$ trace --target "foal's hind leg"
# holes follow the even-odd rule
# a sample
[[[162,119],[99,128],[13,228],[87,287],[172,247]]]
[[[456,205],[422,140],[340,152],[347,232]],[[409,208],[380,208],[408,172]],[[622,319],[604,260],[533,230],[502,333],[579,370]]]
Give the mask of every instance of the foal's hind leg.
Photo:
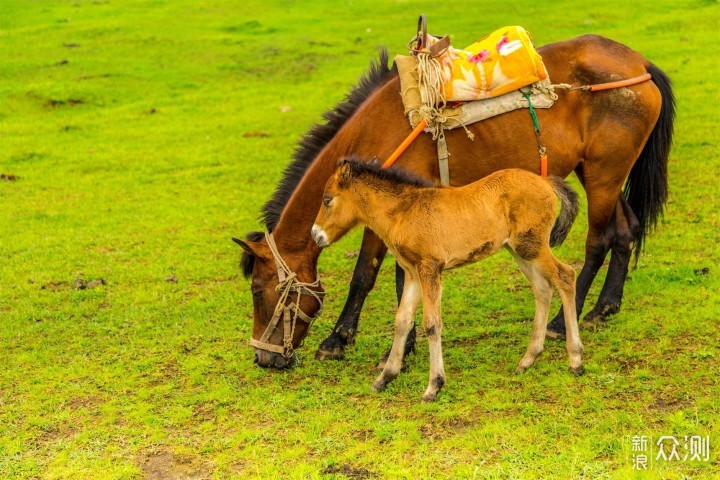
[[[570,372],[576,375],[582,375],[584,371],[582,364],[581,354],[583,347],[580,340],[575,307],[575,272],[571,267],[558,261],[551,252],[549,246],[543,246],[535,259],[529,260],[533,266],[558,292],[562,300],[565,314],[566,340],[566,346],[569,358]]]
[[[530,281],[535,298],[535,312],[531,337],[527,350],[525,354],[520,361],[515,373],[519,375],[531,366],[543,351],[549,310],[552,297],[552,288],[550,282],[529,262],[523,259],[513,251],[509,250],[512,254],[526,278]]]

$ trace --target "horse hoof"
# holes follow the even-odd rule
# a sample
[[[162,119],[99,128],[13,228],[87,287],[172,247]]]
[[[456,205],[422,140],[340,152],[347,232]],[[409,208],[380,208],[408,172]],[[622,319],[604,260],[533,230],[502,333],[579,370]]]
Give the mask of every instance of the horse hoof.
[[[340,360],[344,359],[344,349],[338,345],[330,350],[326,350],[321,348],[318,349],[315,354],[315,358],[320,361],[331,360]]]
[[[577,367],[570,367],[569,370],[571,374],[578,377],[584,375],[585,371],[583,366],[581,365]]]
[[[518,375],[524,374],[523,373],[527,370],[524,367],[518,366],[516,370],[515,369],[515,374]]]
[[[552,340],[565,340],[566,337],[565,332],[557,332],[553,330],[548,329],[547,331],[546,329],[546,338]]]
[[[616,303],[606,304],[602,305],[598,304],[583,318],[583,322],[586,323],[594,324],[607,321],[608,317],[616,313],[620,310],[620,303],[618,302]]]
[[[589,320],[588,320],[586,316],[580,323],[580,327],[584,330],[596,331],[598,328],[598,324],[593,321]]]

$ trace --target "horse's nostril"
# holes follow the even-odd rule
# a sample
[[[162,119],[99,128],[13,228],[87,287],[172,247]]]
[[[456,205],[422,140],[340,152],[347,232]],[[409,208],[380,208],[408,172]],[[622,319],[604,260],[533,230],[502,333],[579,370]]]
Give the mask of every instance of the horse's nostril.
[[[259,357],[257,353],[255,353],[254,358],[254,364],[258,364],[259,362]]]

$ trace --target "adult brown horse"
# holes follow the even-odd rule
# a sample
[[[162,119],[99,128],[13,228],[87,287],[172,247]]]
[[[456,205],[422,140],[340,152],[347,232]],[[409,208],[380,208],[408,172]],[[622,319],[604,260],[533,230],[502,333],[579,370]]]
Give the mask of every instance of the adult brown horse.
[[[667,162],[673,134],[674,100],[669,79],[660,69],[626,46],[600,36],[588,35],[538,48],[553,82],[580,85],[600,84],[650,74],[653,80],[623,88],[592,92],[583,90],[557,91],[559,98],[551,109],[537,111],[549,159],[548,174],[563,177],[574,171],[585,189],[588,202],[589,231],[587,235],[585,263],[577,279],[576,304],[579,314],[590,286],[608,252],[612,250],[608,273],[598,302],[585,319],[600,319],[619,310],[633,246],[637,256],[646,236],[661,215],[667,195]],[[317,279],[317,262],[320,251],[310,235],[313,219],[321,203],[323,187],[336,168],[336,159],[352,155],[362,158],[387,158],[411,131],[404,114],[397,71],[387,68],[387,54],[381,52],[380,63],[374,66],[342,103],[324,115],[328,123],[314,127],[302,140],[277,189],[261,212],[269,235],[253,231],[240,243],[244,250],[241,265],[246,276],[252,276],[255,360],[260,366],[287,367],[293,365],[293,351],[308,333],[310,320],[320,309],[322,287]],[[474,135],[472,142],[461,128],[446,132],[452,185],[464,185],[507,167],[538,171],[537,142],[528,112],[520,109],[468,126]],[[347,303],[331,335],[319,346],[318,358],[342,358],[345,345],[353,341],[364,299],[372,287],[387,248],[373,232],[366,228]],[[429,135],[421,136],[409,147],[396,164],[429,179],[439,181],[436,146]],[[564,336],[562,309],[547,329]],[[414,329],[407,339],[406,352],[414,345]],[[402,291],[402,271],[398,268],[398,297]]]

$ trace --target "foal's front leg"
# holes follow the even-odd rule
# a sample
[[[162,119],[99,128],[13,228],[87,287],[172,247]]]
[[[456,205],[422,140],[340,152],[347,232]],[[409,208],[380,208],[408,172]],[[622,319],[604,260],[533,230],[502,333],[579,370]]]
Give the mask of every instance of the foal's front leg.
[[[385,390],[386,384],[395,379],[401,370],[406,340],[410,331],[414,326],[414,315],[421,296],[421,288],[416,276],[406,271],[406,280],[401,300],[396,315],[394,341],[383,370],[373,384],[373,389],[379,392]]]
[[[424,265],[417,269],[422,288],[423,302],[423,326],[428,339],[430,358],[430,369],[428,386],[422,398],[426,402],[434,401],[438,393],[445,383],[445,374],[441,343],[442,324],[441,315],[441,296],[442,292],[441,275],[441,268],[434,265],[430,266]]]

